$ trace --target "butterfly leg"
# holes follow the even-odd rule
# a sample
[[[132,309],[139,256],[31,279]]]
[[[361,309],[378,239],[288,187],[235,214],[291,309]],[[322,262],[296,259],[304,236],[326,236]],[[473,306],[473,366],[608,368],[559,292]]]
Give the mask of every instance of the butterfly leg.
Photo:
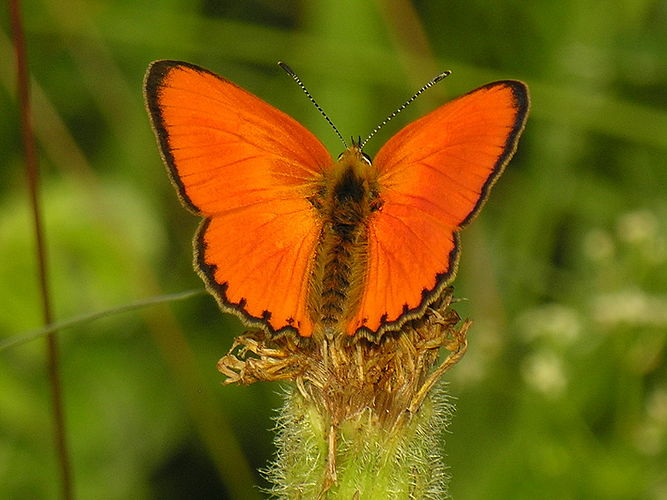
[[[450,353],[447,357],[426,379],[420,388],[413,397],[408,409],[409,413],[414,414],[419,408],[427,395],[443,374],[460,360],[467,350],[467,332],[473,321],[467,320],[453,335],[451,339],[446,339],[446,343],[433,348],[437,348],[444,346]],[[439,312],[435,311],[436,315],[439,316]]]
[[[227,385],[232,383],[249,384],[259,381],[293,380],[303,373],[308,365],[308,359],[298,352],[294,343],[289,341],[284,342],[279,345],[272,342],[264,331],[249,331],[236,338],[227,355],[220,359],[217,365],[218,370],[227,377],[223,383]]]

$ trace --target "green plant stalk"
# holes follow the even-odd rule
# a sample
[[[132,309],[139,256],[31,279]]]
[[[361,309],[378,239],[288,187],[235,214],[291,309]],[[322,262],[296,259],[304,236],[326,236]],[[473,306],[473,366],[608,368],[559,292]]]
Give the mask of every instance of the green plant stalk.
[[[322,493],[327,469],[328,438],[327,425],[316,406],[293,387],[288,391],[278,419],[276,442],[278,453],[275,461],[266,474],[274,485],[271,492],[279,499],[397,499],[446,499],[448,477],[445,464],[442,437],[454,407],[447,401],[443,384],[438,384],[428,395],[417,412],[405,417],[388,430],[369,409],[342,423],[338,428],[335,458],[336,462],[337,480],[326,493]]]

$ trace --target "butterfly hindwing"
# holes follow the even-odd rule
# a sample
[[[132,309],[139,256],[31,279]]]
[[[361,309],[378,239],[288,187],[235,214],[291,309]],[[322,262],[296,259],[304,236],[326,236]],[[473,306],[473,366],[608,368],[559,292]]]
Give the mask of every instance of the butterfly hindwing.
[[[300,334],[308,336],[313,327],[305,309],[308,277],[322,225],[308,199],[324,170],[333,161],[324,146],[306,129],[289,116],[232,83],[206,70],[187,63],[172,61],[157,61],[150,66],[145,81],[146,101],[161,151],[173,182],[186,206],[205,218],[195,239],[196,265],[209,289],[215,295],[222,307],[239,313],[250,323],[274,332],[297,328]]]

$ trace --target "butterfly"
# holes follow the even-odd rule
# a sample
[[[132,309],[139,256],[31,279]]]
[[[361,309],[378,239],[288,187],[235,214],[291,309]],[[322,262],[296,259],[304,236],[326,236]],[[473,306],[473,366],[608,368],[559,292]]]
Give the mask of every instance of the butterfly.
[[[371,160],[356,141],[334,159],[312,133],[286,114],[228,80],[198,66],[184,62],[162,60],[151,63],[145,78],[145,100],[162,157],[183,204],[203,219],[194,239],[195,267],[223,310],[237,314],[246,324],[277,334],[292,332],[302,337],[345,335],[378,339],[386,332],[399,330],[407,321],[421,316],[453,279],[459,259],[459,232],[478,214],[493,185],[516,150],[530,104],[526,85],[512,80],[492,82],[443,105],[399,130]]]

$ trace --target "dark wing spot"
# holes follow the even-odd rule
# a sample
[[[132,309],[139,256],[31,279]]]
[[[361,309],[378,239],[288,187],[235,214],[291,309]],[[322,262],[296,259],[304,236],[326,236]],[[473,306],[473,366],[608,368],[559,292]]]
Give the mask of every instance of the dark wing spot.
[[[247,302],[246,298],[241,298],[238,304],[238,308],[239,307],[244,309],[247,303]]]
[[[380,321],[381,325],[382,324],[387,322],[388,316],[388,315],[389,314],[385,313],[381,316]]]
[[[262,319],[266,321],[268,321],[270,320],[272,315],[270,311],[266,310],[264,310],[261,315]]]

